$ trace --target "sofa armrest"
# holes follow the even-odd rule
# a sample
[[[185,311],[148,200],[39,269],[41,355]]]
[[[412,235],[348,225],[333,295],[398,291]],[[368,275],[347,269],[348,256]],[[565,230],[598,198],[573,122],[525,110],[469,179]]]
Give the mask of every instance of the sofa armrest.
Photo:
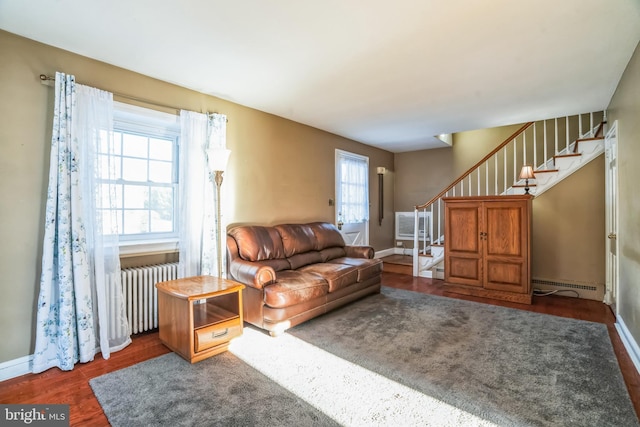
[[[272,267],[258,264],[240,259],[234,259],[229,264],[229,271],[232,277],[244,284],[259,289],[276,281],[276,275],[275,271]]]
[[[372,246],[353,246],[347,245],[344,247],[347,257],[373,259],[375,252]]]

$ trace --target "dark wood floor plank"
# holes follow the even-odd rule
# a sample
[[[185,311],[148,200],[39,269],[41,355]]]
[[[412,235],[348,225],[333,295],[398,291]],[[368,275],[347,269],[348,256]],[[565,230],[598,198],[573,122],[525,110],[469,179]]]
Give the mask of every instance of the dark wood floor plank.
[[[134,336],[132,344],[121,351],[113,354],[108,361],[99,356],[93,362],[77,365],[73,371],[64,372],[54,368],[40,374],[29,374],[0,383],[0,403],[26,403],[30,404],[53,403],[70,403],[70,425],[75,426],[93,426],[100,427],[110,425],[89,385],[89,380],[98,376],[133,365],[169,352],[167,348],[160,343],[157,331]],[[386,286],[418,292],[485,303],[606,324],[617,357],[636,412],[640,414],[640,377],[615,328],[615,318],[609,307],[600,302],[559,296],[534,297],[532,305],[526,305],[451,293],[443,282],[437,279],[415,278],[409,275],[384,272],[382,284]]]

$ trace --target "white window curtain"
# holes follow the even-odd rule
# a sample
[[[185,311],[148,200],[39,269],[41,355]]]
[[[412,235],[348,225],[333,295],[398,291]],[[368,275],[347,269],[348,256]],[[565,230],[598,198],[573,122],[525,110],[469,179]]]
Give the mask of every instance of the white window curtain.
[[[338,161],[338,193],[337,198],[339,205],[337,206],[341,219],[345,223],[357,223],[369,220],[369,214],[368,163],[366,158],[355,156],[345,152],[338,151],[337,155]]]
[[[200,275],[202,270],[202,252],[204,240],[203,231],[205,210],[209,209],[205,195],[208,189],[208,178],[204,153],[207,143],[207,118],[205,114],[182,110],[180,114],[181,128],[179,162],[179,183],[180,211],[179,266],[178,277],[182,278]]]
[[[111,93],[76,84],[73,76],[56,72],[53,126],[40,287],[37,310],[36,338],[32,372],[41,372],[52,367],[70,371],[78,361],[84,363],[92,360],[98,351],[107,360],[112,351],[120,350],[130,343],[130,329],[125,315],[120,278],[120,266],[118,250],[117,219],[107,210],[98,209],[115,198],[115,191],[108,185],[100,184],[100,179],[114,172],[115,167],[110,160],[112,150],[113,102]]]
[[[179,186],[181,212],[180,220],[179,278],[200,275],[209,275],[218,276],[217,265],[215,198],[215,186],[212,175],[207,165],[207,150],[212,146],[226,147],[226,116],[219,114],[208,115],[185,110],[181,112],[181,128],[179,166],[180,173]],[[223,276],[226,268],[224,244],[226,234],[222,226],[223,251],[221,251]]]

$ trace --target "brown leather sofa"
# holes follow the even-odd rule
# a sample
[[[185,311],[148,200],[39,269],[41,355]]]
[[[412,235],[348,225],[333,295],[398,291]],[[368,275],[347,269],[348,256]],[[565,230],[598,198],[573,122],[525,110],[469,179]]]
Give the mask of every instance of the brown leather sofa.
[[[370,246],[347,246],[334,224],[319,222],[306,224],[286,224],[269,227],[261,226],[240,226],[230,229],[227,236],[228,266],[228,277],[246,285],[244,292],[244,320],[269,332],[273,337],[289,328],[369,294],[380,292],[382,263],[379,259],[373,259],[374,251]]]

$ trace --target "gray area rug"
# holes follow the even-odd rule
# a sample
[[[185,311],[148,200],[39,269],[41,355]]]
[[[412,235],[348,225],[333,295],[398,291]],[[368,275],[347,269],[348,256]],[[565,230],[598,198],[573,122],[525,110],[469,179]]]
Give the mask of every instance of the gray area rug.
[[[231,353],[227,352],[192,365],[173,352],[91,380],[90,384],[111,425],[115,427],[156,426],[289,426],[339,425],[328,417],[243,362]]]
[[[291,329],[284,336],[274,339],[251,328],[245,328],[245,335],[233,342],[229,352],[192,365],[172,353],[93,379],[90,383],[111,424],[115,426],[159,425],[284,426],[324,425],[479,425],[518,426],[639,426],[609,339],[606,325],[387,288],[379,295],[371,296]]]

